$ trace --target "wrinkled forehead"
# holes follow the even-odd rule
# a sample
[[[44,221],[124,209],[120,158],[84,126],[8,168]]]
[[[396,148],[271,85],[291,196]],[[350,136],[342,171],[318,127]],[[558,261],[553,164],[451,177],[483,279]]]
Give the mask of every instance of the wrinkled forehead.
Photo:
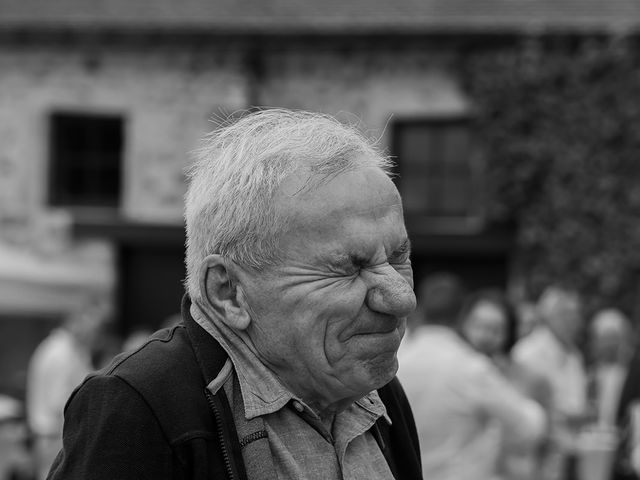
[[[310,173],[307,169],[301,169],[288,176],[281,185],[276,201],[279,212],[290,221],[302,221],[312,224],[314,220],[320,225],[328,221],[337,221],[345,217],[360,217],[372,220],[381,220],[391,214],[402,215],[402,202],[398,190],[384,171],[376,167],[357,167],[329,176]]]

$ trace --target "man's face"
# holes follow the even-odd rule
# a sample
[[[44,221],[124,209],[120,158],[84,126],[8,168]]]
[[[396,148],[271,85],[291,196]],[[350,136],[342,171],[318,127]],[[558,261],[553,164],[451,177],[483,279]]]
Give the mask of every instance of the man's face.
[[[548,317],[547,322],[549,326],[560,340],[567,344],[572,345],[578,341],[583,325],[581,313],[581,307],[578,298],[574,295],[567,294],[562,296],[557,300]]]
[[[68,324],[68,327],[80,343],[90,348],[96,343],[103,334],[106,327],[112,316],[112,304],[105,298],[96,298],[90,300],[83,306],[81,311],[75,312],[73,317]]]
[[[415,300],[407,234],[404,225],[400,198],[394,185],[382,171],[372,168],[360,168],[327,180],[317,187],[294,194],[304,182],[301,174],[294,174],[283,184],[277,205],[288,219],[287,229],[280,239],[282,262],[265,273],[246,276],[241,282],[252,319],[246,332],[261,360],[274,371],[289,389],[307,401],[324,407],[344,400],[358,398],[390,381],[397,370],[396,353],[405,329],[406,318],[415,307]]]
[[[475,349],[488,356],[498,355],[502,353],[506,342],[508,321],[503,310],[493,303],[488,301],[479,301],[471,310],[462,325],[462,331],[464,336]]]

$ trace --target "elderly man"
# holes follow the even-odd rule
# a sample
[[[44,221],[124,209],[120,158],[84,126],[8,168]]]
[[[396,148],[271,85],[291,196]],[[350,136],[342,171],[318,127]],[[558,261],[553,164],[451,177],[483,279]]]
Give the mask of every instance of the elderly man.
[[[186,198],[188,296],[183,303],[183,324],[158,333],[139,350],[117,359],[111,366],[85,381],[68,402],[65,413],[64,445],[49,478],[250,479],[364,479],[421,478],[417,434],[406,398],[394,376],[397,369],[396,353],[405,328],[406,317],[415,307],[409,249],[399,194],[387,175],[389,164],[358,132],[324,115],[280,110],[255,112],[214,133],[199,151]]]
[[[579,429],[590,419],[587,400],[587,375],[582,354],[577,345],[584,326],[579,294],[573,290],[557,286],[550,286],[543,293],[538,302],[538,312],[541,322],[531,333],[520,340],[513,349],[513,357],[515,362],[546,379],[551,391],[551,432],[553,444],[545,470],[548,478],[559,478],[571,480],[575,475]]]

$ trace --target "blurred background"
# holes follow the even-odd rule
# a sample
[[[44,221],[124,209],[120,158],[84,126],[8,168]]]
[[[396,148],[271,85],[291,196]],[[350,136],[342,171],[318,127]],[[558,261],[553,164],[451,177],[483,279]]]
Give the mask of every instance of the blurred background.
[[[8,397],[7,412],[18,412],[25,398],[28,363],[37,345],[89,296],[101,293],[112,306],[106,332],[115,340],[104,351],[119,352],[116,343],[133,333],[151,331],[168,322],[179,310],[184,273],[182,204],[189,153],[201,136],[229,116],[254,107],[286,107],[322,111],[362,125],[398,161],[396,182],[403,197],[416,279],[444,270],[457,274],[470,289],[498,285],[519,301],[535,300],[543,288],[554,281],[569,284],[583,295],[587,313],[614,304],[637,324],[640,287],[640,159],[640,3],[636,0],[405,0],[386,1],[188,0],[64,0],[0,0],[0,392]]]

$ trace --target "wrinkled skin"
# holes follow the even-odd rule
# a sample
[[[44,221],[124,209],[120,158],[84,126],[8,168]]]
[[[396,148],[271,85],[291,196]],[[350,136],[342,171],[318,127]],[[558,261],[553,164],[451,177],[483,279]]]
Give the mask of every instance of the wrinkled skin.
[[[288,227],[280,239],[282,259],[279,265],[258,274],[243,269],[238,277],[251,320],[245,331],[245,338],[264,364],[274,371],[285,385],[319,411],[336,411],[391,380],[398,367],[396,353],[405,330],[406,318],[415,307],[408,237],[404,225],[400,195],[383,171],[373,168],[361,168],[326,180],[310,189],[299,189],[304,183],[303,173],[297,173],[285,182],[277,199],[277,207],[286,213]]]

